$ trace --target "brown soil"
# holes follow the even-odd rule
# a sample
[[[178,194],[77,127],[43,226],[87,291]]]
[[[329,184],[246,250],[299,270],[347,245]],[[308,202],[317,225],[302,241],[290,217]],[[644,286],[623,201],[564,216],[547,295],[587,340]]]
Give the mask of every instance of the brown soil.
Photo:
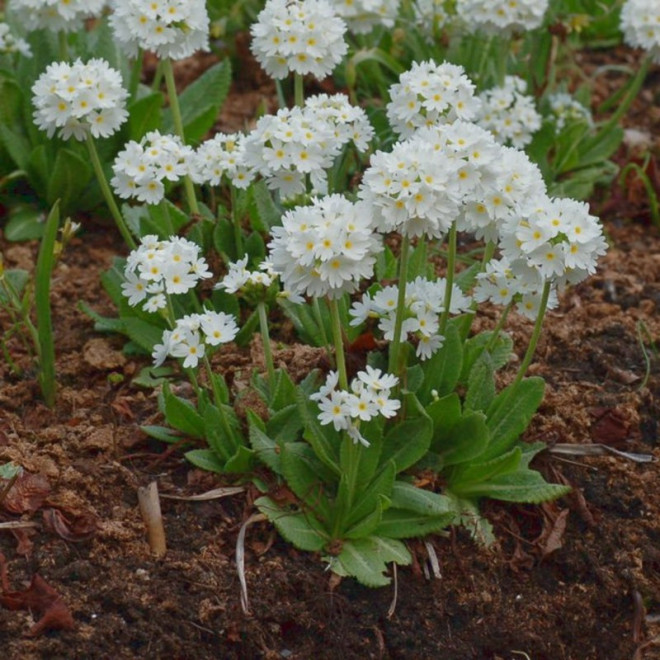
[[[247,528],[245,565],[250,612],[242,611],[234,551],[240,526],[253,514],[251,491],[202,503],[162,499],[168,550],[163,560],[151,557],[137,503],[137,488],[157,479],[162,494],[190,495],[231,483],[191,468],[180,455],[144,437],[138,426],[159,420],[154,392],[130,385],[146,360],[122,354],[122,338],[94,333],[92,321],[76,308],[81,299],[104,315],[114,311],[100,287],[98,276],[123,249],[113,233],[93,223],[69,248],[55,274],[53,299],[59,386],[58,405],[52,412],[40,403],[36,380],[29,374],[18,380],[0,363],[0,464],[13,460],[37,478],[0,495],[1,521],[35,521],[31,532],[0,530],[5,606],[8,591],[21,592],[37,572],[52,590],[29,611],[0,608],[0,647],[5,658],[229,658],[319,658],[612,660],[660,658],[660,504],[657,463],[638,463],[619,456],[567,457],[545,452],[537,464],[550,480],[571,484],[572,495],[542,506],[485,505],[499,543],[488,550],[474,543],[463,529],[410,544],[416,561],[411,568],[399,568],[395,587],[371,590],[346,579],[334,588],[320,558],[288,547],[264,521]],[[549,316],[532,371],[547,379],[547,396],[526,438],[548,443],[599,444],[659,458],[660,372],[652,341],[660,337],[660,235],[656,228],[622,221],[629,213],[621,204],[608,210],[606,229],[613,245],[597,275],[564,296],[560,308]],[[2,245],[9,266],[31,267],[35,260],[36,245]],[[248,375],[254,357],[247,348],[228,356],[234,370]],[[529,324],[514,321],[511,330],[518,341],[530,333]],[[74,624],[53,614],[53,601],[69,609]],[[32,628],[45,612],[51,624],[43,634]],[[440,576],[429,569],[429,552],[437,554]]]

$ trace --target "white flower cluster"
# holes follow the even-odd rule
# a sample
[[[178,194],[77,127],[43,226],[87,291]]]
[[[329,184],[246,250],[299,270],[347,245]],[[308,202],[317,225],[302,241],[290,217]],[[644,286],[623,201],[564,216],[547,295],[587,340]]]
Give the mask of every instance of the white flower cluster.
[[[346,292],[350,293],[356,290],[361,279],[372,277],[375,255],[382,249],[380,239],[373,229],[370,208],[362,203],[353,204],[340,195],[336,194],[322,198],[316,198],[311,206],[299,206],[284,214],[281,227],[274,227],[269,245],[269,257],[274,271],[279,274],[284,287],[294,294],[337,298]]]
[[[228,267],[228,272],[223,278],[214,288],[224,290],[230,294],[239,292],[245,287],[254,287],[258,286],[267,288],[276,280],[277,276],[273,270],[271,262],[265,261],[260,265],[259,270],[253,271],[248,270],[247,265],[249,256],[245,255],[243,258],[235,262],[231,262]]]
[[[85,19],[100,16],[107,0],[12,0],[10,4],[12,10],[25,28],[30,31],[40,29],[46,29],[57,32],[62,31],[74,31],[80,28]]]
[[[432,281],[419,277],[407,284],[405,294],[405,313],[402,325],[400,340],[405,341],[410,334],[417,340],[416,354],[421,360],[425,360],[441,347],[444,339],[439,333],[440,319],[445,307],[446,280],[442,278]],[[374,294],[365,293],[360,301],[354,303],[349,312],[353,318],[349,325],[356,326],[361,325],[369,318],[378,319],[378,327],[386,340],[393,341],[395,326],[399,287],[393,284],[384,288]],[[457,285],[453,283],[449,313],[455,315],[470,311],[471,298],[464,295]]]
[[[557,287],[567,283],[574,284],[579,282],[595,271],[598,257],[605,254],[607,246],[599,220],[589,212],[589,206],[585,203],[570,199],[550,198],[537,199],[532,210],[502,230],[500,241],[500,248],[503,254],[511,263],[522,260],[540,273],[544,280],[551,280]]]
[[[414,62],[410,70],[401,74],[399,81],[390,87],[390,101],[387,105],[387,117],[394,131],[404,138],[410,137],[418,128],[451,122],[457,119],[470,120],[474,118],[479,108],[479,101],[474,97],[475,87],[466,75],[462,66],[449,63],[436,64],[433,60],[424,62]]]
[[[93,59],[85,64],[79,59],[73,63],[59,62],[50,64],[40,76],[32,87],[35,124],[51,138],[59,128],[58,136],[65,140],[72,136],[81,141],[85,139],[88,133],[95,137],[107,137],[114,133],[129,116],[125,108],[127,93],[122,86],[121,75],[103,59]]]
[[[155,344],[152,354],[155,366],[160,366],[168,356],[183,359],[183,368],[195,368],[206,353],[206,346],[216,346],[232,341],[237,335],[239,330],[234,317],[223,312],[206,311],[200,314],[191,314],[177,320],[174,329],[164,331],[161,344]]]
[[[240,189],[244,189],[248,187],[254,178],[255,174],[252,168],[245,161],[245,145],[246,135],[239,133],[228,134],[218,133],[212,138],[201,143],[194,154],[190,169],[192,178],[195,183],[218,186],[223,178],[230,181],[233,186]]]
[[[583,123],[590,127],[593,126],[593,118],[589,109],[584,106],[567,93],[557,93],[549,97],[549,104],[555,126],[557,132],[563,130],[565,126],[576,123]]]
[[[248,135],[245,142],[245,162],[266,180],[268,187],[278,191],[283,198],[290,198],[305,192],[307,175],[314,194],[325,194],[327,190],[327,169],[331,167],[335,158],[349,140],[354,140],[359,148],[365,147],[373,134],[363,109],[351,108],[344,100],[344,96],[325,98],[311,96],[304,108],[280,109],[276,115],[267,115],[260,118],[255,127]]]
[[[528,264],[526,260],[520,259],[511,262],[505,257],[491,260],[487,265],[485,271],[477,276],[478,282],[473,295],[476,302],[484,302],[488,300],[497,305],[505,306],[514,301],[518,312],[531,320],[535,320],[539,310],[545,281],[538,269]],[[551,309],[556,307],[558,302],[556,291],[552,289],[546,308]]]
[[[317,393],[311,395],[310,399],[317,401],[321,411],[317,417],[322,425],[332,424],[337,431],[345,430],[354,442],[367,447],[371,444],[360,434],[359,426],[361,421],[367,422],[378,415],[388,418],[394,417],[401,406],[400,400],[390,398],[392,389],[398,384],[398,377],[367,366],[365,371],[360,371],[350,385],[350,392],[338,388],[338,373],[329,372],[325,383]]]
[[[630,46],[647,50],[652,54],[654,63],[660,63],[660,4],[655,0],[626,0],[622,8],[620,25],[623,33],[625,42]]]
[[[338,17],[332,5],[326,0],[268,0],[251,28],[252,40],[251,49],[256,58],[271,78],[281,79],[293,72],[303,75],[312,74],[319,80],[328,76],[341,60],[347,51],[347,45],[344,39],[346,25],[342,19]]]
[[[472,30],[495,34],[505,31],[513,31],[522,32],[535,29],[541,25],[550,0],[456,0],[456,11],[459,18]]]
[[[30,45],[23,39],[14,35],[8,24],[0,21],[0,54],[8,54],[19,53],[27,58],[32,56]]]
[[[527,84],[524,80],[516,76],[506,76],[504,85],[487,90],[480,94],[481,108],[475,121],[481,127],[490,131],[501,144],[508,144],[520,149],[531,142],[534,133],[541,128],[542,118],[535,108],[534,99],[526,94]]]
[[[209,20],[205,0],[112,0],[113,12],[110,17],[110,23],[115,39],[129,57],[135,57],[139,49],[152,51],[160,58],[182,59],[193,55],[197,50],[209,50]]]
[[[167,295],[185,293],[196,286],[199,280],[208,278],[212,276],[205,259],[200,256],[201,249],[197,244],[182,237],[173,237],[167,240],[161,240],[157,235],[147,235],[142,238],[139,246],[129,254],[124,271],[124,281],[121,286],[123,295],[127,298],[129,306],[135,306],[144,301],[142,308],[150,313],[167,307]]]
[[[413,3],[413,8],[415,23],[422,32],[427,40],[432,43],[436,34],[449,20],[449,15],[445,6],[446,0],[415,0]]]
[[[346,21],[349,31],[355,34],[364,34],[370,32],[378,25],[391,28],[397,16],[401,0],[338,0],[334,5],[335,10],[340,17]]]
[[[352,141],[358,150],[364,151],[368,149],[370,140],[374,137],[374,130],[370,123],[365,111],[360,107],[352,105],[346,95],[342,94],[328,95],[324,93],[309,97],[305,102],[305,107],[317,120],[322,121],[333,127],[335,139],[342,145]]]
[[[193,151],[191,147],[184,145],[178,136],[170,135],[163,135],[158,131],[153,131],[146,134],[139,142],[129,141],[115,159],[113,166],[114,177],[110,180],[116,194],[123,199],[135,198],[139,201],[149,204],[157,204],[164,198],[165,190],[164,181],[177,182],[189,172]]]

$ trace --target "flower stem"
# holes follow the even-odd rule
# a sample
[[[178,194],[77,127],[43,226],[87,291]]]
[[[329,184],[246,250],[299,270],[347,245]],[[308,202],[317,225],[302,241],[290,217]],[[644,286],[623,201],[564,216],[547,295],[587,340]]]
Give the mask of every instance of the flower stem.
[[[522,380],[533,358],[540,335],[550,293],[552,285],[551,281],[546,281],[544,287],[536,321],[528,347],[520,367],[511,387],[511,391],[514,391],[517,386]]]
[[[182,117],[177,94],[174,76],[172,61],[170,58],[162,59],[164,77],[165,77],[171,113],[176,133],[185,144],[185,136]],[[184,188],[189,209],[192,214],[196,215],[200,214],[199,206],[196,197],[193,182],[188,174],[183,177]]]
[[[88,132],[86,140],[90,157],[98,182],[108,207],[123,238],[128,247],[133,250],[137,247],[136,243],[129,230],[117,205],[105,175],[98,154],[93,137]]]
[[[620,103],[616,111],[605,123],[605,127],[609,127],[617,125],[626,113],[637,96],[643,84],[650,67],[652,60],[652,55],[648,54],[644,59],[636,74],[629,84],[628,91],[624,99]],[[606,132],[607,128],[602,129]]]
[[[302,108],[304,105],[304,85],[303,76],[298,73],[294,73],[294,99],[295,105]]]
[[[131,101],[135,101],[143,67],[144,53],[143,49],[139,48],[131,69],[131,75],[129,85],[129,97]]]
[[[409,255],[410,241],[408,235],[402,235],[402,240],[399,261],[398,296],[393,339],[390,347],[389,360],[389,372],[395,374],[399,374],[399,359],[401,344],[401,334],[403,323],[403,319],[405,312],[405,300],[407,280],[408,260]]]
[[[492,351],[506,322],[509,313],[512,308],[513,304],[513,300],[511,300],[504,309],[497,323],[492,332],[492,335],[485,347],[485,351]]]
[[[457,246],[457,229],[455,221],[451,227],[448,239],[448,247],[447,270],[444,305],[444,309],[440,319],[439,330],[439,335],[444,335],[449,317],[453,290],[453,286],[455,274],[455,270]]]
[[[339,379],[339,386],[344,390],[348,390],[348,380],[342,334],[341,323],[337,301],[333,299],[328,298],[328,305],[330,310],[332,322],[332,328],[336,363]]]
[[[264,354],[269,380],[271,387],[275,382],[275,371],[273,359],[270,342],[266,305],[261,300],[258,304],[258,311],[260,328],[263,344]]]
[[[231,216],[234,233],[234,237],[236,254],[236,258],[240,259],[244,253],[242,230],[240,223],[240,218],[238,213],[237,190],[234,186],[230,186],[231,212]]]

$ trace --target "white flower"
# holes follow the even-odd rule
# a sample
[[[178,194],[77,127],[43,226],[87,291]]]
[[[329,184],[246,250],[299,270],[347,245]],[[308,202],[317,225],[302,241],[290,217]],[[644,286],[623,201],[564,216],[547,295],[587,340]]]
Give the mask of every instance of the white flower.
[[[31,57],[32,55],[30,46],[25,40],[13,34],[9,26],[5,22],[0,22],[0,54],[12,54],[17,52],[26,57]]]
[[[346,292],[355,291],[361,279],[372,277],[375,255],[382,249],[380,240],[373,230],[370,208],[362,203],[353,204],[336,193],[327,197],[314,199],[312,206],[299,206],[288,212],[282,217],[282,226],[273,228],[271,241],[268,246],[273,270],[280,275],[284,287],[294,293],[335,298]]]
[[[311,74],[321,80],[329,75],[341,60],[347,51],[347,45],[344,39],[346,24],[338,17],[330,3],[325,0],[268,0],[251,28],[252,40],[251,49],[259,63],[271,77],[281,79],[293,72],[303,75]]]
[[[160,58],[182,59],[193,55],[197,50],[209,50],[209,19],[204,0],[112,0],[113,12],[110,16],[110,23],[115,39],[129,57],[134,57],[140,48],[154,52]]]
[[[565,126],[577,123],[583,123],[590,127],[593,127],[593,119],[590,110],[573,98],[570,94],[564,93],[557,93],[549,97],[549,101],[550,109],[552,113],[551,117],[555,124],[555,128],[557,132],[562,131]]]
[[[456,11],[459,18],[472,30],[479,30],[491,34],[515,31],[521,32],[533,30],[541,25],[550,0],[456,0]]]
[[[415,61],[410,70],[401,75],[398,82],[390,87],[390,101],[387,106],[387,115],[393,130],[404,138],[412,135],[416,129],[454,121],[455,119],[472,120],[479,108],[479,102],[474,95],[475,87],[466,75],[462,66],[445,62],[441,64],[429,61],[419,63]]]
[[[85,64],[79,59],[72,64],[61,62],[50,64],[40,76],[32,87],[35,124],[51,138],[57,130],[60,138],[67,139],[72,136],[79,140],[84,140],[89,132],[93,137],[106,137],[114,133],[129,116],[124,106],[128,95],[122,84],[121,75],[105,61],[100,59],[93,59]]]
[[[433,43],[436,34],[448,21],[449,17],[445,5],[445,0],[415,0],[413,4],[415,23],[429,43]]]
[[[483,92],[479,95],[481,106],[475,122],[483,128],[490,131],[500,144],[508,144],[516,148],[521,149],[531,141],[534,133],[540,129],[542,120],[534,105],[534,99],[530,96],[525,95],[527,85],[525,81],[515,76],[506,76],[503,86],[490,89]]]
[[[239,330],[234,317],[222,312],[208,311],[201,316],[200,322],[202,331],[205,335],[205,340],[207,344],[214,346],[232,341],[237,335]]]
[[[378,25],[390,28],[393,26],[402,0],[337,0],[333,5],[338,15],[346,21],[349,31],[355,34],[361,34],[369,32]]]
[[[41,29],[47,29],[55,32],[64,31],[73,31],[78,30],[86,19],[100,16],[107,0],[12,0],[10,4],[12,10],[25,28],[30,31]]]
[[[621,11],[621,29],[624,35],[624,39],[628,45],[638,48],[642,48],[650,52],[655,63],[660,63],[660,4],[655,0],[626,0]]]
[[[213,186],[218,186],[223,178],[228,181],[235,187],[241,189],[247,188],[254,178],[254,170],[245,162],[245,135],[239,133],[229,134],[218,133],[212,138],[203,142],[195,152],[191,166],[191,175],[194,182],[199,184],[207,183]]]
[[[129,141],[115,159],[113,166],[114,175],[110,182],[118,196],[125,199],[134,198],[148,204],[158,204],[165,196],[164,180],[176,182],[189,173],[193,154],[192,148],[184,144],[178,136],[170,135],[163,135],[158,131],[153,131],[146,134],[140,142]]]

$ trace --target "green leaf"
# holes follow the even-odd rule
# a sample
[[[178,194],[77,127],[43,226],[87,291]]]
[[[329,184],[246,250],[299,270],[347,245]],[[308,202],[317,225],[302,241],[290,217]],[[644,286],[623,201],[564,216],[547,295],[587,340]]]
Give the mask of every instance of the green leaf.
[[[280,445],[297,439],[303,428],[303,424],[297,403],[294,403],[279,410],[270,417],[267,424],[268,435],[276,442]]]
[[[184,90],[179,96],[179,101],[186,140],[189,143],[195,143],[200,141],[213,125],[227,96],[231,80],[231,64],[229,59],[225,59],[210,68]],[[169,110],[165,116],[165,125],[168,131],[172,132],[173,124]]]
[[[249,472],[254,468],[254,452],[243,445],[240,445],[235,452],[224,465],[224,473],[241,474]]]
[[[31,149],[30,142],[21,134],[9,128],[9,126],[0,121],[0,141],[5,149],[19,169],[24,170],[28,169],[29,156]]]
[[[95,321],[94,330],[98,332],[109,332],[113,333],[126,334],[125,323],[120,319],[101,316],[84,301],[79,301],[78,306],[79,309],[93,320]]]
[[[537,503],[558,498],[570,492],[570,487],[557,484],[549,484],[537,470],[524,469],[498,476],[481,483],[476,483],[461,489],[461,496],[470,498],[485,497],[512,502]]]
[[[148,436],[165,443],[172,444],[176,443],[182,440],[181,434],[172,430],[171,428],[155,425],[143,425],[138,428]]]
[[[219,457],[225,461],[229,460],[239,448],[240,444],[232,434],[228,435],[224,429],[224,425],[221,411],[214,404],[208,404],[204,409],[203,417],[204,427],[204,434],[209,446]]]
[[[307,400],[303,394],[299,393],[298,397],[299,401],[299,407],[304,423],[304,429],[303,437],[309,442],[313,449],[316,456],[337,476],[341,476],[341,470],[339,466],[339,450],[341,434],[329,425],[321,426],[316,416],[315,403]]]
[[[473,460],[480,457],[488,446],[490,435],[486,421],[486,416],[480,412],[471,412],[467,411],[451,430],[451,438],[449,442],[433,447],[442,454],[443,462],[445,466],[453,465]]]
[[[449,489],[452,493],[463,496],[473,487],[493,479],[503,474],[514,472],[520,467],[522,452],[517,447],[493,460],[471,464],[463,464],[456,467],[449,473]]]
[[[379,536],[396,539],[419,537],[442,530],[454,522],[455,515],[453,511],[437,516],[431,516],[420,514],[407,510],[391,508],[384,512],[381,522],[376,531]]]
[[[166,419],[167,423],[190,437],[199,438],[203,438],[205,430],[204,425],[204,421],[202,417],[191,402],[176,396],[170,390],[169,384],[165,383],[163,387],[159,402],[162,402],[161,409]]]
[[[46,198],[49,204],[53,204],[56,200],[60,199],[62,208],[65,213],[75,209],[76,202],[91,179],[92,170],[85,160],[69,149],[62,148],[58,151],[48,179]]]
[[[487,411],[493,400],[495,395],[495,390],[494,371],[491,357],[488,352],[483,352],[476,361],[469,374],[466,394],[464,402],[464,408],[468,410],[476,410]]]
[[[263,421],[252,411],[248,409],[247,414],[249,429],[249,440],[257,458],[261,461],[277,474],[282,475],[282,468],[280,454],[280,448],[277,442],[268,436],[265,430]]]
[[[344,534],[345,539],[356,539],[370,536],[378,526],[382,518],[383,511],[389,501],[387,498],[381,496],[376,498],[371,509],[370,513],[361,519],[348,529]]]
[[[280,368],[276,373],[276,379],[272,389],[272,394],[269,403],[269,409],[275,411],[281,410],[283,408],[297,402],[297,388],[286,371]]]
[[[439,397],[443,397],[454,390],[458,382],[461,373],[463,361],[463,351],[462,342],[458,330],[454,324],[448,324],[445,334],[445,340],[441,348],[432,355],[423,365],[425,380],[417,395],[423,403],[430,402],[432,390],[436,390]]]
[[[270,497],[262,496],[255,501],[255,505],[275,526],[283,538],[299,549],[312,552],[319,551],[323,548],[328,539],[327,533],[321,524],[311,515],[301,512],[292,512],[279,507]]]
[[[145,134],[151,131],[157,130],[161,127],[163,119],[163,95],[159,92],[154,92],[136,101],[128,107],[129,115],[128,127],[130,140],[140,141]]]
[[[438,451],[437,447],[443,447],[451,443],[452,437],[452,430],[461,418],[462,415],[460,399],[457,393],[453,392],[444,397],[434,401],[425,408],[433,423],[433,435],[431,447],[434,451]]]
[[[433,423],[413,393],[405,396],[409,417],[391,429],[384,438],[381,456],[381,463],[392,459],[396,465],[397,473],[405,470],[415,464],[428,451],[433,433]]]
[[[351,510],[346,518],[346,525],[352,527],[360,521],[370,516],[375,509],[381,506],[380,503],[384,498],[389,498],[395,481],[396,473],[396,466],[394,462],[390,460],[383,466],[379,472],[358,494]]]
[[[263,233],[267,233],[275,226],[281,224],[282,209],[276,205],[269,190],[264,181],[259,181],[252,185],[252,200],[255,212],[251,213],[252,221],[252,228]]]
[[[187,460],[198,468],[211,472],[220,473],[225,473],[224,463],[212,449],[195,449],[186,452],[184,455]]]
[[[391,497],[391,505],[394,510],[394,508],[408,511],[425,516],[443,516],[454,512],[452,501],[444,495],[419,488],[407,482],[401,481],[396,481],[393,486]]]
[[[154,346],[162,341],[163,333],[163,327],[158,326],[138,318],[130,316],[122,319],[126,333],[130,338],[133,341],[150,354]]]
[[[543,398],[545,383],[541,377],[524,378],[512,392],[512,386],[507,387],[498,394],[487,413],[487,423],[491,438],[489,446],[484,453],[482,459],[489,460],[509,450],[516,440],[529,425]]]
[[[370,587],[386,586],[391,580],[384,575],[389,562],[406,565],[411,563],[411,556],[404,544],[393,539],[370,536],[370,537],[344,541],[341,553],[336,557],[332,557],[330,566],[333,571],[341,575],[354,577],[363,584]]]
[[[7,284],[11,287],[16,294],[20,297],[25,289],[29,280],[29,275],[28,271],[21,269],[9,269],[4,272],[4,277],[0,279],[0,304],[4,305],[8,305],[10,300],[5,289],[3,279],[6,279]]]
[[[10,213],[9,219],[4,228],[4,237],[8,240],[14,242],[33,240],[41,238],[44,235],[45,219],[44,213],[34,207],[25,206],[17,208]]]

